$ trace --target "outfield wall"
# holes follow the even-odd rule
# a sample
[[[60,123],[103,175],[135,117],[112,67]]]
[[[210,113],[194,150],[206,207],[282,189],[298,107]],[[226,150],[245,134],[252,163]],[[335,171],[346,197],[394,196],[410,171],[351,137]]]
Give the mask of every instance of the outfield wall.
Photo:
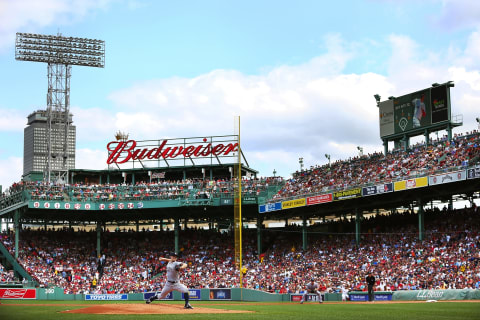
[[[119,300],[140,301],[144,301],[154,294],[153,292],[126,294],[64,294],[63,288],[0,288],[0,299],[26,299],[47,300],[70,301],[74,300],[107,301]],[[241,301],[264,302],[296,302],[300,301],[302,294],[275,294],[251,289],[229,288],[214,288],[210,289],[189,289],[191,301]],[[480,300],[480,290],[471,289],[453,290],[450,289],[446,290],[421,290],[386,292],[375,292],[375,301],[389,301],[393,300],[402,301],[451,300]],[[350,301],[368,301],[368,293],[363,291],[361,292],[349,292]],[[341,301],[341,293],[327,293],[323,295],[323,301]],[[175,291],[168,295],[165,300],[170,301],[184,300],[183,293]],[[317,301],[317,296],[313,294],[308,294],[307,301]]]
[[[414,300],[420,301],[433,300],[480,300],[480,290],[476,289],[462,289],[458,290],[448,289],[443,290],[425,290],[403,291],[397,291],[393,293],[392,300],[407,300],[409,301]]]

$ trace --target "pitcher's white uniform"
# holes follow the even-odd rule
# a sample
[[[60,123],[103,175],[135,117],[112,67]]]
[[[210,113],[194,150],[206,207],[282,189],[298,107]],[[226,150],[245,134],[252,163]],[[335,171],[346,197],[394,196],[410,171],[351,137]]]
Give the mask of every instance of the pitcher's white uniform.
[[[176,261],[170,261],[167,265],[166,270],[167,268],[167,280],[161,292],[158,296],[158,299],[163,299],[171,292],[175,290],[184,293],[189,293],[188,288],[179,282],[180,266],[184,263]]]

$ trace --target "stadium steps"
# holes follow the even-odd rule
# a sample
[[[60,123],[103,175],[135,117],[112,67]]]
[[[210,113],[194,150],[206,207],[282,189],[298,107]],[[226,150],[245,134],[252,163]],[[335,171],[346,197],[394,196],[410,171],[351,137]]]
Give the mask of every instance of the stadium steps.
[[[261,192],[258,198],[258,203],[259,205],[263,205],[264,204],[276,194],[277,194],[279,190],[280,190],[284,187],[285,183],[286,182],[281,182],[283,183],[273,185],[269,185],[266,190]]]
[[[9,213],[17,209],[27,205],[25,193],[25,191],[21,191],[4,198],[0,200],[0,217]]]
[[[35,281],[27,272],[17,261],[9,252],[5,246],[0,241],[0,259],[2,262],[5,261],[4,265],[8,267],[12,267],[14,271],[14,273],[18,275],[22,278],[29,280],[27,281],[35,282]]]

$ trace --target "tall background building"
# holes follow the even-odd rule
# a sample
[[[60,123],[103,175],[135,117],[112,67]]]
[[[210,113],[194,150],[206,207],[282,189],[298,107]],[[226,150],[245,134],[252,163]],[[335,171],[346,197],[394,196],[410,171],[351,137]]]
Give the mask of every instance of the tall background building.
[[[23,175],[24,180],[43,180],[45,171],[48,165],[48,117],[47,110],[39,110],[29,114],[28,119],[27,126],[24,130],[24,152]],[[76,131],[76,127],[72,123],[72,114],[68,115],[68,127],[63,123],[52,123],[52,131],[50,139],[51,145],[51,169],[52,179],[66,179],[65,176],[68,170],[75,168]],[[65,128],[68,128],[68,133],[65,137]],[[61,116],[61,114],[57,114],[53,116]],[[65,140],[67,145],[65,149]]]

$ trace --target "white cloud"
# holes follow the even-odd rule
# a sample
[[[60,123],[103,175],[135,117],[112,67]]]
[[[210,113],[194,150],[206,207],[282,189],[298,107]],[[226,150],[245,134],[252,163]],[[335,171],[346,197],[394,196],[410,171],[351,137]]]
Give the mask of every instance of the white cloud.
[[[3,159],[0,158],[0,185],[2,185],[2,193],[15,182],[19,182],[21,180],[21,176],[23,171],[23,157],[10,157]]]
[[[0,109],[0,131],[15,132],[23,132],[23,130],[26,125],[27,120],[24,114],[17,111],[18,110],[4,109]]]
[[[0,51],[15,45],[15,32],[37,32],[37,30],[53,24],[60,26],[73,24],[84,18],[88,14],[96,10],[106,8],[108,4],[112,0],[44,0],[40,1],[36,0],[22,0],[18,1],[4,0],[0,0]]]
[[[468,0],[442,0],[443,7],[441,13],[439,17],[435,19],[437,24],[446,30],[450,30],[458,28],[465,27],[480,26],[480,2],[476,1]]]
[[[76,150],[76,158],[75,160],[77,168],[97,170],[107,169],[106,158],[107,160],[107,154],[106,150],[82,148]],[[102,161],[103,158],[106,161]]]

